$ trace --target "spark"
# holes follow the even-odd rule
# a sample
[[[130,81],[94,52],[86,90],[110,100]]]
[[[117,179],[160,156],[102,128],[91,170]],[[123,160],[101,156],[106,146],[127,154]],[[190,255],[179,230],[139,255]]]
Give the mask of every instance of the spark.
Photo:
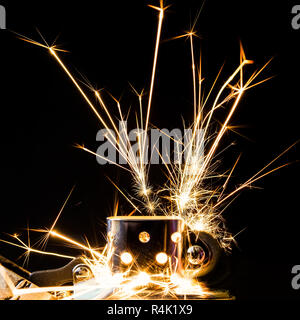
[[[53,230],[49,232],[51,236],[53,236],[63,240],[76,246],[77,247],[82,249],[88,252],[93,255],[97,256],[97,258],[102,258],[103,256],[103,255],[95,250],[92,249],[72,239],[57,232]]]
[[[230,193],[225,197],[217,202],[215,206],[216,207],[220,205],[229,198],[231,197],[238,192],[266,176],[280,169],[289,165],[290,165],[290,163],[286,163],[280,166],[262,174],[261,173],[271,165],[285,154],[293,147],[300,142],[298,141],[297,141],[291,145],[276,157],[249,179],[240,186]]]
[[[52,225],[42,241],[42,247],[45,247],[49,238],[50,234],[51,231],[53,230],[57,223],[63,211],[71,196],[75,188],[75,184],[71,189],[61,208],[54,221]],[[30,238],[28,233],[28,242]],[[29,228],[28,231],[29,233]]]
[[[155,49],[153,65],[152,72],[150,90],[148,103],[146,119],[145,126],[145,132],[147,132],[149,121],[151,107],[152,99],[156,70],[158,55],[161,33],[162,29],[162,25],[164,16],[164,11],[166,10],[166,6],[164,9],[163,5],[163,1],[161,0],[160,3],[160,7],[156,7],[151,5],[148,6],[159,11],[159,19],[157,32]],[[142,149],[145,149],[145,141],[144,144],[144,148]]]
[[[134,209],[140,213],[142,212],[138,209],[138,208],[125,194],[111,179],[107,177],[108,179],[116,188],[126,199],[134,208]]]
[[[21,245],[8,241],[1,239],[0,240],[1,242],[6,243],[13,246],[18,247],[25,250],[27,254],[33,253],[37,253],[37,254],[54,256],[62,258],[72,259],[76,258],[73,256],[65,255],[57,253],[45,251],[43,251],[30,247],[24,243],[21,240],[17,237],[15,237],[19,242],[20,240],[22,244],[23,243],[23,245]]]
[[[226,189],[228,183],[233,173],[233,172],[235,169],[241,157],[241,154],[240,154],[237,159],[232,168],[227,178],[222,187],[223,190],[222,191],[219,197],[220,198],[221,198],[223,194]]]

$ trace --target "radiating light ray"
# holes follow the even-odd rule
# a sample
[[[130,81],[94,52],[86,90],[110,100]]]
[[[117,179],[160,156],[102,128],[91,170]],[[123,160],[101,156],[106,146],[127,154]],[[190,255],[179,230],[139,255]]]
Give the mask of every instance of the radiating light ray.
[[[222,192],[220,193],[219,198],[222,198],[222,196],[225,191],[229,181],[232,175],[234,170],[238,163],[241,157],[241,154],[240,154],[234,164],[227,178],[222,187]]]
[[[49,232],[51,232],[54,228],[63,211],[71,196],[75,188],[75,185],[74,185],[69,193],[60,210],[56,218],[55,219],[55,220],[50,228]]]
[[[126,199],[134,208],[134,209],[140,213],[142,213],[138,208],[125,194],[112,180],[108,177],[107,178],[114,186]]]
[[[250,178],[240,186],[237,188],[232,192],[222,199],[222,198],[216,203],[215,207],[219,206],[220,205],[229,198],[241,190],[247,187],[253,183],[259,180],[273,172],[274,172],[290,164],[291,163],[287,163],[271,170],[263,174],[261,173],[264,171],[285,154],[293,147],[297,144],[298,144],[300,140],[298,140],[287,148],[277,156],[265,166]]]
[[[215,208],[222,204],[222,203],[235,194],[245,188],[250,186],[253,183],[274,172],[287,166],[295,162],[289,162],[291,163],[286,163],[267,172],[255,178],[253,178],[253,177],[248,180],[239,187],[225,197],[221,200],[216,203]]]
[[[31,288],[19,289],[15,288],[13,291],[14,296],[21,296],[29,294],[39,293],[48,292],[70,291],[72,291],[74,290],[74,286],[57,286],[55,287],[43,287]]]
[[[160,7],[156,7],[151,5],[148,6],[159,11],[159,19],[157,32],[155,48],[154,58],[152,71],[150,88],[148,104],[147,108],[147,112],[145,124],[145,132],[147,132],[149,123],[150,112],[151,108],[154,83],[156,71],[157,62],[158,54],[159,47],[163,21],[164,15],[164,11],[166,10],[166,6],[164,9],[163,5],[163,1],[160,1]],[[142,149],[145,149],[145,144],[144,142],[144,148]]]
[[[143,131],[144,128],[143,127],[143,109],[142,98],[144,95],[144,89],[141,90],[141,93],[137,93],[139,92],[130,84],[130,86],[135,94],[138,98],[139,102],[140,121],[140,127]]]
[[[68,255],[67,255],[51,252],[38,250],[28,246],[26,244],[22,245],[17,244],[12,242],[1,239],[0,240],[2,242],[11,245],[15,247],[18,247],[22,249],[26,250],[26,253],[35,253],[43,255],[47,255],[59,257],[64,258],[73,259],[76,257]],[[17,237],[16,239],[20,241],[19,237],[18,239]]]
[[[117,199],[115,206],[114,204],[114,209],[113,216],[117,216],[118,212],[119,205],[119,201]]]
[[[98,257],[96,258],[103,258],[102,254],[74,240],[57,232],[53,230],[49,232],[51,236],[53,236],[72,244],[79,248],[80,248],[96,256]]]
[[[197,93],[196,76],[196,70],[194,54],[193,36],[193,35],[192,31],[189,35],[191,55],[192,65],[193,83],[193,90],[194,108],[194,122],[197,116]]]
[[[78,144],[74,146],[85,151],[99,158],[107,161],[107,162],[112,164],[122,169],[131,173],[131,171],[125,167],[107,158],[100,155],[101,154],[96,153],[85,147]]]
[[[45,231],[46,233],[40,241],[37,242],[40,243],[41,243],[41,248],[45,248],[49,239],[50,234],[48,233],[53,230],[59,219],[63,211],[71,196],[75,188],[75,184],[71,189],[61,208],[52,225],[49,230]],[[30,247],[29,237],[29,233],[30,229],[28,227],[28,241]]]
[[[61,67],[71,80],[80,93],[88,104],[97,117],[101,123],[105,128],[109,128],[109,127],[100,115],[90,100],[80,86],[73,76],[62,61],[59,57],[56,51],[57,50],[52,47],[49,47],[48,49],[50,53],[54,56],[55,60],[58,62]]]

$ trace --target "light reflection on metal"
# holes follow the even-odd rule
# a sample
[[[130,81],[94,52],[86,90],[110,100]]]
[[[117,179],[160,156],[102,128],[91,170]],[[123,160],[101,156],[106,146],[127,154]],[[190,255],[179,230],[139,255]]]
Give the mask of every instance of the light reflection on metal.
[[[174,232],[171,236],[171,240],[175,243],[179,243],[181,241],[182,237],[181,233],[179,232]]]
[[[150,240],[150,234],[148,232],[144,231],[142,232],[140,232],[139,235],[139,241],[143,243],[148,243]]]
[[[187,255],[189,263],[190,263],[193,265],[201,265],[203,262],[205,258],[205,253],[204,249],[200,246],[196,245],[189,247],[187,251]]]
[[[157,254],[155,258],[158,264],[159,263],[161,265],[163,265],[167,263],[168,259],[168,257],[166,253],[162,252],[161,252]]]
[[[120,256],[122,262],[126,265],[128,265],[132,263],[133,259],[132,255],[128,252],[125,252],[121,254],[121,258]]]

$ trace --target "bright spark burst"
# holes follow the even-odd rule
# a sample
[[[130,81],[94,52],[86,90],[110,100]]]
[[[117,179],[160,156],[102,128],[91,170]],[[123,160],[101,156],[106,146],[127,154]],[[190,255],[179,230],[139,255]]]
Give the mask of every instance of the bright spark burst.
[[[230,128],[230,121],[237,108],[245,91],[267,80],[255,81],[270,61],[246,78],[245,68],[254,62],[247,59],[241,44],[240,49],[240,63],[222,85],[212,102],[210,109],[206,110],[222,70],[218,74],[207,96],[202,95],[203,80],[201,72],[201,60],[197,67],[194,50],[195,22],[190,31],[172,39],[189,38],[192,68],[194,117],[192,125],[192,138],[183,151],[187,154],[185,164],[163,164],[167,172],[168,181],[164,186],[156,190],[149,183],[148,175],[149,167],[143,160],[146,156],[146,135],[138,135],[139,159],[128,146],[130,142],[124,122],[125,118],[119,100],[111,96],[117,107],[122,126],[118,128],[108,106],[99,91],[91,88],[108,121],[101,114],[57,53],[65,51],[54,45],[43,44],[23,36],[22,40],[47,49],[77,89],[104,128],[108,129],[107,139],[127,162],[128,167],[112,162],[117,166],[131,173],[135,186],[135,194],[140,200],[123,192],[112,180],[111,182],[126,199],[135,210],[131,213],[138,212],[142,214],[146,210],[148,214],[157,215],[180,216],[191,232],[206,231],[218,240],[223,249],[229,249],[234,238],[226,229],[222,213],[228,203],[239,192],[265,176],[288,164],[272,169],[267,169],[292,147],[288,148],[249,179],[231,192],[226,193],[231,176],[239,161],[240,156],[226,173],[218,174],[216,164],[217,152],[224,135]],[[107,244],[102,250],[94,249],[54,230],[61,213],[73,190],[72,189],[62,208],[49,230],[37,230],[46,234],[43,244],[46,245],[48,238],[55,238],[72,245],[86,253],[83,257],[93,272],[94,280],[73,286],[20,289],[14,288],[15,296],[39,292],[72,292],[63,299],[71,299],[85,292],[98,291],[96,299],[111,299],[150,298],[157,295],[161,297],[168,296],[174,297],[191,295],[201,298],[207,298],[214,294],[201,283],[193,279],[180,276],[167,267],[165,272],[157,274],[149,274],[142,269],[129,277],[127,272],[115,274],[110,270],[109,261],[113,253]],[[139,101],[139,114],[136,118],[137,127],[148,133],[157,65],[164,15],[167,8],[161,0],[159,7],[148,5],[158,12],[158,22],[149,94],[145,122],[143,118],[143,90],[140,94],[132,87]],[[5,240],[1,241],[25,250],[26,254],[34,253],[70,259],[75,257],[39,250],[21,240],[19,236],[13,235],[17,243]],[[217,109],[226,108],[230,104],[226,118],[216,133],[211,134],[212,120]],[[217,187],[208,187],[206,182],[212,179],[218,179]],[[82,146],[77,146],[83,150],[99,157],[101,156]],[[202,130],[201,142],[197,140],[197,130]],[[114,128],[115,135],[111,134],[110,125]],[[183,145],[183,141],[177,140],[176,145]],[[120,136],[125,133],[125,143]],[[203,155],[202,144],[206,147]],[[113,214],[117,215],[118,207]]]

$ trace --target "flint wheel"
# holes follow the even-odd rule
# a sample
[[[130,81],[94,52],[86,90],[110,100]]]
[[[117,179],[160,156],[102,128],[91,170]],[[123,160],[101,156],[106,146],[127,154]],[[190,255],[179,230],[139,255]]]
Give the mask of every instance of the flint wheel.
[[[200,264],[194,263],[186,256],[186,265],[185,271],[186,270],[190,277],[202,279],[206,278],[215,271],[223,253],[223,249],[220,246],[218,242],[213,236],[206,232],[201,231],[195,235],[194,239],[190,239],[190,244],[189,249],[186,250],[186,254],[187,256],[188,252],[192,247],[197,248],[202,248],[203,250],[204,257]]]

